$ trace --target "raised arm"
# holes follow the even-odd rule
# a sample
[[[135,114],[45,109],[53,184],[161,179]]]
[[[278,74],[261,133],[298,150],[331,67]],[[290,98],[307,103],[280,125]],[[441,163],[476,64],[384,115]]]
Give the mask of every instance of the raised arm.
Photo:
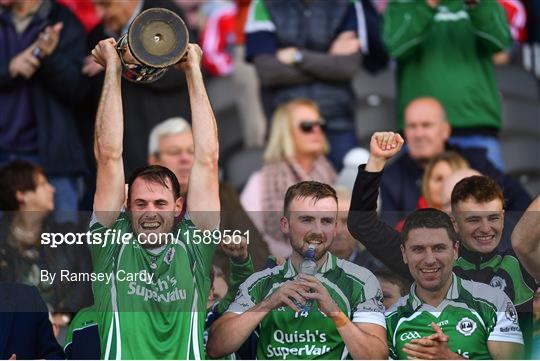
[[[418,45],[422,44],[433,22],[434,14],[434,8],[437,4],[436,0],[419,0],[403,2],[390,1],[388,7],[385,12],[383,24],[383,39],[388,51],[393,58],[400,59],[406,57],[414,52]]]
[[[309,286],[309,292],[301,292],[301,295],[308,299],[316,300],[319,310],[333,320],[336,329],[342,337],[348,351],[353,359],[388,359],[388,349],[386,339],[385,319],[383,314],[384,310],[382,303],[382,297],[377,300],[376,294],[382,294],[378,281],[373,276],[365,282],[365,302],[354,305],[354,312],[352,316],[352,320],[347,317],[332,298],[326,288],[317,277],[301,274],[299,278],[305,286]]]
[[[540,280],[540,195],[531,203],[514,229],[511,238],[512,246],[518,258],[527,272],[533,276],[537,282]]]
[[[472,25],[479,44],[485,51],[492,53],[504,50],[511,46],[512,40],[505,12],[498,1],[472,0],[473,5],[469,6],[469,13]]]
[[[97,221],[105,227],[112,225],[118,216],[124,202],[125,196],[124,185],[125,181],[122,156],[123,146],[123,116],[121,92],[121,66],[120,59],[115,48],[116,42],[113,38],[100,41],[92,52],[94,59],[105,68],[105,76],[96,118],[94,142],[94,152],[97,163],[97,173],[96,190],[93,207]]]
[[[201,70],[202,51],[197,44],[188,44],[186,57],[180,64],[186,75],[192,115],[192,129],[194,141],[194,161],[189,180],[189,191],[187,197],[187,204],[189,216],[197,228],[201,230],[214,230],[219,228],[220,210],[218,168],[218,156],[219,150],[217,128],[216,122],[205,87]]]
[[[383,170],[387,160],[392,156],[398,153],[403,144],[403,139],[397,134],[390,132],[379,132],[373,134],[370,146],[371,150],[369,159],[364,169],[360,166],[354,186],[348,218],[348,227],[351,234],[369,250],[372,254],[386,265],[391,271],[410,279],[408,268],[403,262],[400,247],[400,233],[379,219],[376,211],[379,185]]]

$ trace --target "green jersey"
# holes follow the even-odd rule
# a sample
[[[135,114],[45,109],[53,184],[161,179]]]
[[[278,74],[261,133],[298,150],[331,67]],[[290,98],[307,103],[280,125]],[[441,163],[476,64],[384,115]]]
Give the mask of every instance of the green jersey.
[[[478,128],[491,129],[493,133],[501,127],[501,101],[496,82],[492,55],[511,46],[512,41],[504,11],[496,0],[481,1],[474,7],[466,6],[465,1],[447,0],[439,0],[436,7],[432,8],[423,0],[398,0],[390,1],[384,15],[383,39],[391,56],[397,60],[397,98],[396,98],[398,129],[403,130],[405,108],[414,99],[425,96],[433,97],[442,103],[453,132],[460,131],[465,132],[470,128]]]
[[[412,340],[428,336],[434,333],[431,323],[435,322],[449,338],[448,346],[450,350],[466,358],[473,359],[492,359],[487,346],[487,341],[499,341],[523,344],[523,338],[518,322],[517,313],[514,306],[506,294],[500,290],[485,284],[461,279],[453,274],[453,282],[445,298],[437,308],[422,302],[415,292],[416,284],[412,285],[409,295],[403,297],[388,310],[386,318],[388,342],[390,350],[390,356],[394,359],[407,359],[407,355],[403,350],[404,345]]]
[[[101,236],[108,244],[95,244],[91,246],[91,251],[94,273],[110,275],[110,280],[93,282],[95,309],[99,317],[98,323],[101,340],[102,359],[205,359],[203,336],[206,305],[210,287],[209,273],[216,244],[193,243],[200,233],[189,219],[183,219],[172,232],[175,242],[170,242],[157,254],[141,246],[133,233],[130,220],[125,213],[121,213],[109,230],[98,223],[91,224],[90,230],[95,239]]]
[[[344,359],[348,354],[345,344],[332,320],[318,310],[315,302],[310,311],[300,313],[284,306],[271,311],[261,322],[256,355],[258,359]],[[355,323],[363,322],[372,323],[385,327],[382,300],[382,294],[378,281],[370,271],[347,261],[339,259],[328,253],[326,261],[315,277],[321,281],[342,311]],[[297,274],[290,259],[282,265],[255,273],[242,284],[235,300],[227,311],[239,314],[248,311],[267,297],[284,283],[295,278]]]

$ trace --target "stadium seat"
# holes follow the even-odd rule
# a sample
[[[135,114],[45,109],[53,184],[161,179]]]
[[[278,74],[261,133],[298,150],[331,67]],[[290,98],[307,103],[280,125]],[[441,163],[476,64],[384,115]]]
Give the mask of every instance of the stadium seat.
[[[356,125],[356,133],[361,146],[369,148],[369,144],[372,134],[376,131],[381,131],[386,130],[391,131],[396,129],[395,110],[394,100],[386,97],[382,97],[376,94],[372,94],[362,99],[357,99],[357,108],[355,113]]]
[[[540,168],[535,170],[530,170],[516,171],[509,174],[516,179],[522,184],[532,197],[540,196]]]
[[[540,105],[537,100],[533,100],[519,99],[512,96],[507,96],[503,95],[502,105],[503,111],[502,135],[508,136],[531,135],[536,134],[540,147]]]
[[[508,173],[520,172],[527,171],[540,170],[540,141],[537,135],[528,136],[524,135],[516,136],[507,136],[503,133],[501,137],[501,143],[505,167],[505,171]]]
[[[372,94],[377,94],[377,95],[389,98],[394,98],[396,94],[395,79],[395,71],[389,68],[384,71],[380,72],[375,75],[369,73],[362,69],[358,71],[353,79],[353,88],[357,98],[361,98],[366,97]]]
[[[496,67],[496,77],[498,89],[502,92],[503,97],[510,96],[515,98],[526,99],[536,101],[539,99],[538,89],[533,75],[525,70],[521,66],[511,65],[506,66],[500,66]]]
[[[364,70],[360,70],[355,76],[353,80],[353,87],[357,101],[355,111],[355,119],[357,136],[361,146],[368,147],[371,136],[375,131],[396,129],[395,110],[395,76],[393,70],[388,69],[373,76]]]
[[[220,152],[220,165],[224,165],[223,161],[237,149],[242,148],[244,143],[242,128],[242,126],[239,113],[236,106],[231,106],[215,113],[218,129]]]
[[[248,150],[241,150],[236,152],[228,157],[225,162],[225,178],[236,190],[240,192],[246,183],[251,174],[258,170],[262,167],[262,161],[263,149],[250,149]]]

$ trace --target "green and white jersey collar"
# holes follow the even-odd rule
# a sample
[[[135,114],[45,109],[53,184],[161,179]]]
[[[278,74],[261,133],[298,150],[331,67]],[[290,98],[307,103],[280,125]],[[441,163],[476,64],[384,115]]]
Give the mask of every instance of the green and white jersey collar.
[[[445,298],[437,308],[442,309],[446,304],[445,300],[458,300],[460,295],[459,290],[461,286],[460,282],[461,282],[460,278],[453,273],[452,274],[452,283],[449,289],[446,294]],[[416,295],[416,281],[411,286],[409,294],[409,298],[408,301],[411,305],[413,309],[417,309],[424,305],[431,307],[433,307],[428,305],[423,301]]]

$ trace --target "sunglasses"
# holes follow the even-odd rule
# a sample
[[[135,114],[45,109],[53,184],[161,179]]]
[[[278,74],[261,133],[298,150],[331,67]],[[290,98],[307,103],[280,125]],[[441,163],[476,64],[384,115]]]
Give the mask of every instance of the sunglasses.
[[[308,133],[312,132],[315,126],[319,126],[323,132],[326,128],[326,124],[324,120],[322,119],[321,119],[313,121],[309,120],[305,120],[300,122],[299,127],[303,133]]]

